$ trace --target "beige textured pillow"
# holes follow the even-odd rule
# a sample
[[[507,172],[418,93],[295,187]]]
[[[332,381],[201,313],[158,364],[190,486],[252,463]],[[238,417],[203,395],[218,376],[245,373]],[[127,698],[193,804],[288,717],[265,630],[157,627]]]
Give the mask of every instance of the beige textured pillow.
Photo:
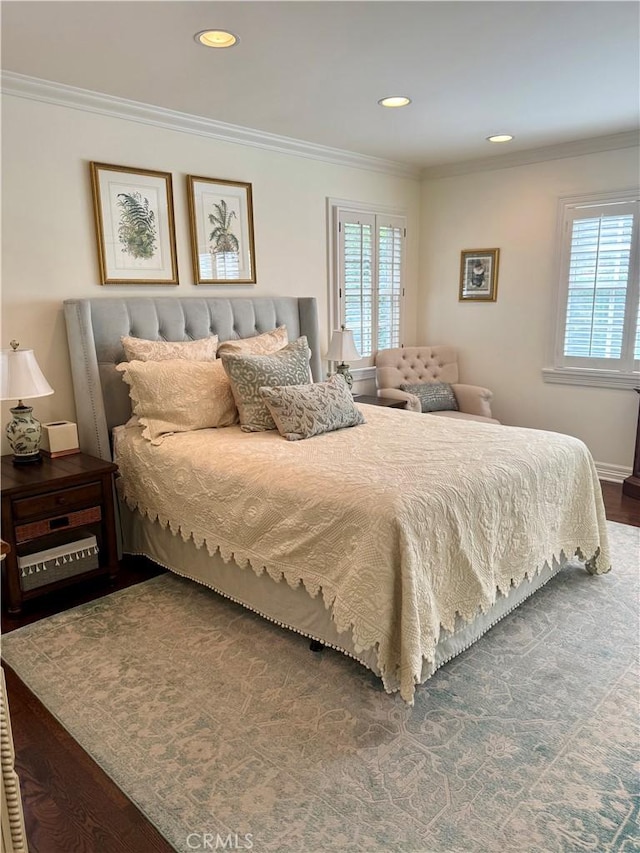
[[[220,343],[218,347],[218,356],[231,353],[238,354],[268,355],[278,351],[288,344],[288,336],[286,326],[283,325],[275,329],[253,337],[241,339],[230,340]]]
[[[218,346],[218,336],[214,335],[206,338],[180,342],[149,340],[128,336],[120,337],[127,361],[153,361],[172,360],[207,361],[215,359]]]
[[[161,361],[135,361],[118,364],[116,369],[122,373],[124,381],[130,386],[129,392],[133,406],[133,413],[138,416],[144,429],[142,435],[154,445],[159,445],[167,434],[216,427],[225,427],[237,422],[238,414],[227,377],[221,361],[187,361],[178,359]]]

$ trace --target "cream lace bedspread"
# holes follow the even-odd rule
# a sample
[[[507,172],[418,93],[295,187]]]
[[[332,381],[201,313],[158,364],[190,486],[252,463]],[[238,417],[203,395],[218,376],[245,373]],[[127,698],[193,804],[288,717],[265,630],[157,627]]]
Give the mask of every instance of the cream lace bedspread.
[[[432,661],[441,626],[452,631],[457,612],[467,621],[491,606],[495,598],[554,560],[577,554],[590,561],[589,570],[603,573],[610,569],[603,502],[593,461],[583,442],[560,434],[427,416],[409,412],[361,405],[368,423],[302,441],[287,442],[275,431],[247,434],[234,427],[171,435],[158,447],[142,439],[139,428],[124,430],[117,443],[120,491],[129,506],[210,550],[236,562],[296,587],[301,581],[313,598],[320,592],[339,631],[351,630],[357,650],[376,647],[385,688],[412,702],[424,658]]]

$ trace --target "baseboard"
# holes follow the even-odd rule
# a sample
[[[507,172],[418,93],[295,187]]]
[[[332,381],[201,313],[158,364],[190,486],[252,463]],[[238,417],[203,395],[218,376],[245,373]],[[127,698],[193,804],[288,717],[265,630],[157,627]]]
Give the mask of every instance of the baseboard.
[[[612,482],[621,484],[624,480],[632,474],[632,468],[625,466],[619,466],[607,463],[594,462],[599,478],[604,481]]]

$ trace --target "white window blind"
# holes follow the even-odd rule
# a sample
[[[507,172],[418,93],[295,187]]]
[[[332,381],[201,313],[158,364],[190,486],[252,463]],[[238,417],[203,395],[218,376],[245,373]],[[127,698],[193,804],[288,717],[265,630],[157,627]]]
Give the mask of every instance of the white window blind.
[[[622,197],[587,199],[562,204],[560,281],[558,291],[558,325],[554,368],[545,370],[545,377],[550,381],[575,381],[586,384],[626,386],[638,382],[640,362],[640,288],[638,255],[640,207],[637,195],[625,192]]]
[[[402,287],[404,228],[399,224],[388,222],[377,222],[378,266],[378,295],[377,350],[400,347],[401,337],[400,314],[402,295]]]
[[[363,217],[353,221],[341,221],[341,255],[342,277],[341,300],[343,308],[342,323],[353,332],[354,342],[359,353],[364,357],[371,355],[373,348],[374,263],[374,249],[375,217]]]
[[[333,322],[335,326],[343,324],[353,332],[354,342],[363,359],[357,366],[372,364],[376,350],[401,346],[402,340],[402,308],[404,292],[406,226],[404,217],[353,210],[336,210],[337,238],[334,242],[336,249],[335,265],[336,269],[334,303],[336,307]]]
[[[564,355],[585,358],[621,358],[623,334],[629,276],[634,218],[631,213],[617,213],[585,217],[578,211],[573,215],[568,282],[567,316],[565,330]]]

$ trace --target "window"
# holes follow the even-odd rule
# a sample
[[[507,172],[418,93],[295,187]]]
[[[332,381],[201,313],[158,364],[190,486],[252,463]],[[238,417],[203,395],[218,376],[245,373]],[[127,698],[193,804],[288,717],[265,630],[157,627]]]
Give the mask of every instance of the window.
[[[404,298],[406,222],[405,216],[364,209],[357,205],[342,206],[338,203],[330,203],[333,229],[332,241],[333,269],[332,294],[332,328],[344,325],[353,332],[354,342],[362,358],[355,366],[362,367],[373,365],[377,350],[402,346],[402,309]]]
[[[560,231],[560,276],[558,292],[558,313],[553,368],[544,371],[546,381],[616,387],[634,387],[640,378],[640,272],[639,253],[640,231],[640,202],[638,193],[621,193],[614,196],[561,200]]]

